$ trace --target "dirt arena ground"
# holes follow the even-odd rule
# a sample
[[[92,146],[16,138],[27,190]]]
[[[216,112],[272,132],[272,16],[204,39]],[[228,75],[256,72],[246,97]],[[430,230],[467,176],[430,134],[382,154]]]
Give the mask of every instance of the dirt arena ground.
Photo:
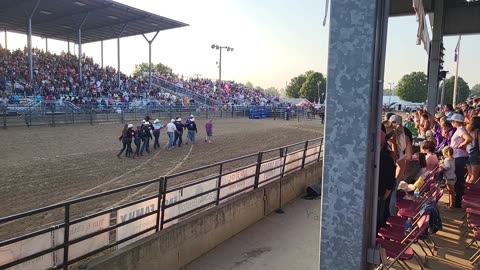
[[[162,148],[135,160],[123,157],[119,160],[116,156],[121,146],[118,140],[123,125],[119,124],[20,128],[11,128],[0,131],[1,152],[0,161],[0,216],[5,216],[104,191],[178,172],[236,157],[319,137],[323,132],[323,125],[318,121],[290,121],[266,119],[260,120],[238,119],[214,119],[214,135],[211,145],[204,142],[204,119],[196,119],[199,130],[196,145],[186,145],[167,151],[165,147],[167,140],[166,132],[162,130],[160,139]],[[58,210],[28,218],[21,222],[0,224],[0,241],[19,233],[37,229],[39,224],[50,225],[57,223],[62,216],[62,211]],[[149,190],[139,189],[96,202],[88,202],[88,207],[73,209],[73,215],[81,215],[94,209],[104,209],[121,201],[125,203],[127,199],[140,196]]]

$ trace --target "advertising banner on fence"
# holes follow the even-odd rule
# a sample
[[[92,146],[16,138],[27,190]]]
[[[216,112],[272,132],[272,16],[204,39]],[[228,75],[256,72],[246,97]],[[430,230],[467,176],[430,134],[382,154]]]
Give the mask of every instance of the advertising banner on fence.
[[[283,164],[283,158],[277,158],[277,159],[269,161],[262,164],[261,165],[259,180],[259,186],[262,186],[272,181],[279,179],[281,175],[281,172]],[[272,169],[274,170],[269,170]]]
[[[157,204],[158,200],[157,198],[153,198],[153,199],[120,209],[117,212],[117,224],[120,224],[134,218],[146,215],[155,211],[159,208]],[[157,217],[156,213],[149,216],[123,226],[117,228],[117,241],[149,228],[156,226]],[[121,248],[125,246],[149,235],[154,233],[156,231],[153,230],[118,245],[118,248]]]
[[[6,246],[0,247],[0,267],[6,264],[48,249],[52,247],[53,232],[49,232],[40,235],[17,242]],[[20,264],[8,269],[23,270],[27,270],[48,269],[54,267],[54,253],[49,253],[44,255]]]
[[[309,149],[307,149],[306,154],[305,164],[308,164],[312,162],[317,160],[319,155],[318,156],[320,149],[320,145],[317,146]]]
[[[100,216],[83,221],[79,223],[74,224],[69,227],[69,240],[74,240],[81,237],[109,227],[110,221],[110,214],[105,214]],[[106,232],[93,237],[74,244],[69,246],[69,253],[68,259],[71,260],[79,257],[109,244],[109,232]],[[64,239],[64,229],[62,228],[55,231],[55,239],[59,241],[59,243],[63,243]],[[57,252],[57,264],[63,263],[63,250]]]
[[[224,188],[220,189],[220,198],[223,198],[228,195],[236,192],[249,186],[253,187],[242,192],[242,193],[253,189],[254,181],[255,181],[256,165],[251,166],[242,170],[227,174],[223,175],[221,179],[221,185],[224,186],[228,184],[239,180],[247,176],[247,178],[235,184],[228,186]],[[221,201],[223,203],[231,198],[235,196],[235,195]]]
[[[172,192],[167,193],[167,197],[166,204],[167,206],[178,201],[187,199],[204,192],[210,190],[215,189],[217,185],[218,179],[211,179],[211,180],[193,185],[183,189]],[[217,191],[215,190],[214,191],[171,207],[165,210],[165,220],[179,215],[201,206],[205,205],[212,202],[215,202],[217,195]],[[175,224],[180,220],[176,219],[164,224],[164,229]]]
[[[0,248],[0,266],[62,244],[64,239],[64,227],[51,232],[46,233],[5,246]],[[91,233],[107,228],[109,224],[109,213],[98,217],[92,218],[70,226],[69,231],[69,239],[73,240]],[[73,259],[105,246],[109,244],[108,232],[107,232],[74,244],[69,247],[69,260]],[[17,270],[40,269],[48,269],[63,263],[63,248],[57,251],[44,255],[23,263],[11,268]]]
[[[165,205],[167,206],[176,202],[180,200],[181,195],[179,190],[175,191],[166,193],[166,200]],[[178,216],[179,212],[179,205],[175,205],[175,206],[168,208],[165,209],[165,215],[164,219],[165,221],[171,218]],[[162,228],[167,228],[177,223],[179,219],[174,219],[174,220],[167,222],[169,223],[164,223],[164,227]]]
[[[304,151],[300,151],[300,152],[289,154],[286,157],[285,166],[285,170],[284,174],[290,173],[294,171],[299,170],[302,164],[303,152]]]

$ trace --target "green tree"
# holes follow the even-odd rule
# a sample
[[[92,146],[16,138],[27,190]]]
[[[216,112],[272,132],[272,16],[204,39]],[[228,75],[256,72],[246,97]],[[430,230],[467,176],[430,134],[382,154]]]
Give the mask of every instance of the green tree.
[[[146,72],[148,73],[149,69],[149,65],[150,64],[146,63],[135,64],[135,69],[132,74],[134,76],[139,77],[143,76],[143,73]],[[169,67],[161,63],[155,64],[152,63],[152,72],[165,73],[172,73],[172,69]]]
[[[265,90],[264,92],[271,95],[278,96],[276,97],[280,96],[280,93],[278,89],[272,86],[273,87],[270,87],[266,89]]]
[[[397,95],[403,100],[413,102],[425,102],[427,98],[427,77],[425,73],[421,72],[412,72],[412,73],[404,75],[400,80],[396,88]]]
[[[287,97],[294,98],[298,98],[300,97],[299,93],[301,88],[303,84],[306,80],[306,76],[305,74],[301,74],[296,77],[292,78],[290,84],[286,87],[285,92],[287,96]]]
[[[471,92],[470,91],[468,84],[460,77],[458,77],[457,84],[457,103],[465,101],[469,96]],[[453,102],[453,93],[455,77],[453,76],[452,76],[446,80],[445,83],[444,104],[452,104]],[[442,86],[440,86],[440,89],[442,89]]]
[[[247,82],[245,85],[246,87],[251,88],[253,89],[254,87],[252,83],[251,82]]]
[[[480,96],[480,84],[477,84],[475,85],[471,88],[471,95]]]
[[[323,103],[324,95],[325,97],[326,84],[326,80],[324,76],[324,75],[318,72],[314,72],[312,73],[308,73],[307,76],[306,80],[303,84],[300,90],[299,94],[301,98],[305,98],[312,102],[319,99],[320,97],[320,102]]]
[[[303,74],[301,74],[296,77],[292,78],[290,84],[286,87],[285,92],[287,96],[288,97],[295,98],[299,98],[300,96],[300,90],[303,84],[306,80],[309,75],[315,72],[311,70],[309,71],[308,71]]]

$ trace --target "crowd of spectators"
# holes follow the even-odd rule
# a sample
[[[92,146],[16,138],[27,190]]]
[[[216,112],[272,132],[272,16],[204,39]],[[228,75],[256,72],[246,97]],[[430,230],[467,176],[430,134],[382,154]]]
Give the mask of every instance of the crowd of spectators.
[[[220,82],[209,79],[197,78],[191,78],[186,80],[176,75],[168,73],[155,74],[162,79],[191,92],[193,94],[199,95],[213,100],[218,102],[222,105],[232,106],[233,105],[240,105],[244,106],[255,105],[262,106],[280,102],[279,101],[279,97],[274,95],[269,94],[261,90],[248,87],[240,83],[236,83],[235,81],[222,81]]]
[[[385,220],[390,216],[396,214],[397,209],[395,205],[398,194],[405,195],[405,191],[412,192],[424,176],[438,167],[443,170],[443,175],[437,180],[444,184],[449,193],[449,202],[446,206],[447,210],[462,207],[462,198],[466,183],[470,184],[477,183],[480,178],[480,98],[470,98],[466,101],[455,106],[447,105],[437,108],[435,115],[429,114],[426,110],[420,109],[411,114],[407,113],[403,121],[401,116],[390,113],[385,114],[385,119],[382,125],[382,143],[380,163],[379,207],[378,222],[379,227],[385,225]],[[397,193],[397,188],[403,190]]]
[[[78,57],[72,54],[64,52],[56,54],[36,48],[32,49],[33,65],[33,79],[30,78],[28,63],[28,53],[27,48],[12,51],[5,49],[0,46],[0,102],[11,103],[21,102],[19,96],[33,96],[49,101],[70,101],[76,104],[110,105],[119,103],[128,104],[133,101],[149,99],[154,99],[163,104],[185,105],[193,103],[192,99],[187,96],[177,96],[166,93],[155,87],[149,88],[147,78],[127,76],[121,72],[120,76],[120,84],[118,84],[118,74],[115,68],[109,66],[103,67],[93,61],[91,57],[82,56],[82,70],[83,76],[80,80],[79,72]],[[212,100],[218,105],[230,107],[234,105],[257,105],[262,106],[280,102],[278,97],[257,89],[251,88],[233,81],[214,81],[209,79],[193,78],[186,80],[181,76],[170,73],[154,74],[164,80],[184,89],[192,94]]]
[[[119,103],[124,104],[143,99],[154,99],[162,103],[175,104],[179,103],[183,104],[184,100],[176,98],[177,96],[166,93],[157,88],[148,88],[148,79],[133,77],[120,73],[120,84],[118,84],[118,74],[115,68],[109,66],[103,67],[94,62],[92,58],[83,55],[82,78],[80,81],[78,57],[69,53],[53,54],[36,48],[32,49],[33,65],[33,80],[30,79],[28,64],[28,49],[10,51],[0,46],[0,102],[11,103],[20,103],[20,96],[33,96],[37,99],[49,101],[70,101],[76,104],[99,104],[110,105]]]

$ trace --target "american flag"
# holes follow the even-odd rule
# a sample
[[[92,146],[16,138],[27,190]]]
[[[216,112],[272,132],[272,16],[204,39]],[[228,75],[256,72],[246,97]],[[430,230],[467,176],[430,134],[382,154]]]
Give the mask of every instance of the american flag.
[[[454,56],[454,62],[457,62],[458,58],[459,51],[460,41],[461,40],[459,36],[459,38],[455,49]]]

